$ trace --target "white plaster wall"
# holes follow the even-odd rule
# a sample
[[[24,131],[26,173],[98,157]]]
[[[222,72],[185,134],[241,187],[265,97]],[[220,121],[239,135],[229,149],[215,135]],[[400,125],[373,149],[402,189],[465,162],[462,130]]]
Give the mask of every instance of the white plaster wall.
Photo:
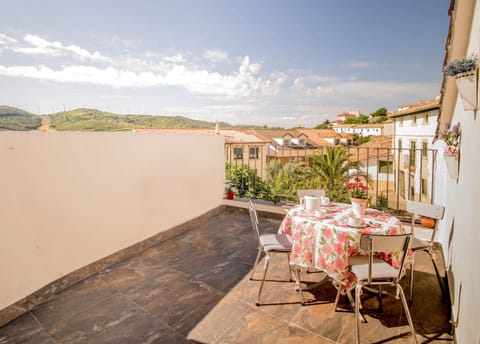
[[[0,310],[60,277],[110,254],[203,214],[221,204],[224,186],[223,137],[215,135],[174,133],[100,133],[60,132],[0,132],[0,227],[2,243],[0,247]]]
[[[459,322],[456,331],[457,343],[480,343],[480,328],[478,318],[480,307],[480,266],[479,262],[480,242],[480,151],[480,119],[478,114],[474,115],[473,111],[464,111],[460,98],[457,97],[452,123],[460,122],[462,131],[460,165],[458,184],[452,179],[448,177],[437,181],[445,184],[446,190],[443,196],[446,207],[445,219],[440,224],[439,239],[447,249],[451,223],[454,218],[455,228],[453,242],[447,256],[447,263],[453,271],[455,296],[453,301],[455,320]],[[469,46],[467,55],[475,54],[480,55],[479,39],[480,35],[480,2],[476,1]],[[443,159],[443,155],[439,153],[439,159]]]

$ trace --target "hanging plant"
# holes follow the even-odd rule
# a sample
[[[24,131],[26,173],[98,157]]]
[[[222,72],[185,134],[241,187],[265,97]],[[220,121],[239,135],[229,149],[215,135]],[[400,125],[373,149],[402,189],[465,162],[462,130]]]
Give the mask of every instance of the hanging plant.
[[[443,72],[448,76],[456,76],[463,73],[470,72],[475,70],[477,66],[478,59],[475,55],[470,57],[465,57],[461,59],[454,60],[446,64],[443,68]]]
[[[441,133],[441,139],[444,140],[447,146],[444,152],[444,156],[447,169],[451,178],[456,179],[458,178],[459,162],[459,148],[461,136],[460,122],[453,126],[449,123],[445,124],[446,129]]]
[[[479,95],[478,94],[478,71],[477,73],[478,59],[476,56],[471,56],[456,60],[450,62],[444,66],[443,71],[445,75],[455,77],[460,96],[463,102],[464,110],[468,111],[477,109]]]

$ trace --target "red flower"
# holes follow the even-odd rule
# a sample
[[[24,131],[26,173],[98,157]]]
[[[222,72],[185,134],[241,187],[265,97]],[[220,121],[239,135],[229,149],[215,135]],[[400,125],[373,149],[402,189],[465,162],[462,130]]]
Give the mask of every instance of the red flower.
[[[361,198],[366,199],[367,197],[367,193],[368,187],[361,182],[361,178],[355,176],[354,181],[355,182],[350,182],[346,185],[346,189],[350,191],[350,193],[351,197],[356,198]]]

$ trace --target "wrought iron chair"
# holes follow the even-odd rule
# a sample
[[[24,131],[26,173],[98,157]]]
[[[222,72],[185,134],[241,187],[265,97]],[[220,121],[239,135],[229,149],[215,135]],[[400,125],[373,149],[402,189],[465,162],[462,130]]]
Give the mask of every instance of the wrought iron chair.
[[[445,289],[439,271],[438,267],[433,254],[433,248],[435,235],[436,233],[438,220],[443,219],[445,208],[439,205],[423,203],[414,201],[407,201],[407,211],[412,214],[411,227],[411,233],[413,236],[411,247],[413,253],[413,257],[410,269],[410,280],[409,301],[413,302],[414,267],[414,263],[415,253],[419,251],[423,251],[429,254],[433,263],[434,267],[440,286],[442,292],[445,296]],[[424,240],[414,237],[415,224],[415,220],[422,216],[428,217],[435,220],[435,224],[433,228],[431,228],[432,233],[430,240]]]
[[[381,286],[388,285],[396,287],[397,292],[400,296],[410,329],[412,335],[416,343],[418,343],[410,314],[404,292],[399,282],[403,276],[402,272],[405,261],[407,255],[410,238],[410,234],[394,235],[384,235],[362,234],[360,241],[360,248],[368,252],[368,256],[349,256],[349,263],[352,272],[356,275],[357,281],[355,288],[355,305],[356,327],[356,343],[360,343],[360,295],[361,291],[364,286],[378,286],[381,292]],[[402,257],[400,269],[393,268],[389,263],[373,255],[378,252],[390,252],[388,253],[402,252]]]
[[[268,270],[271,253],[282,253],[287,255],[288,262],[292,247],[292,243],[288,236],[284,234],[269,234],[267,233],[261,234],[259,228],[259,224],[257,212],[250,199],[248,203],[249,212],[252,226],[258,241],[258,251],[252,272],[250,278],[252,280],[262,252],[265,252],[265,264],[264,271],[258,294],[256,305],[259,306],[262,292]],[[297,281],[297,285],[300,285],[300,279],[299,272],[296,271]],[[291,281],[292,270],[290,264],[288,264],[290,280]],[[303,296],[300,288],[300,292],[303,305]]]
[[[303,197],[308,195],[313,196],[321,197],[325,197],[325,191],[322,189],[298,189],[297,192],[297,196],[299,200]]]

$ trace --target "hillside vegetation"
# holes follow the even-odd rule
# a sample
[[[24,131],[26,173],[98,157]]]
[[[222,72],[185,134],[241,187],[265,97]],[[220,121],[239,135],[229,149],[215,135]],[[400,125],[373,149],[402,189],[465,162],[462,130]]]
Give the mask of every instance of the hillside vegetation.
[[[50,128],[59,131],[118,131],[131,130],[134,128],[213,128],[216,123],[205,121],[195,120],[179,116],[173,117],[165,116],[143,115],[122,115],[91,109],[78,109],[50,115],[48,115],[50,122]],[[221,123],[221,127],[231,127],[226,123]]]
[[[42,117],[38,116],[17,108],[6,106],[0,106],[0,130],[26,131],[35,130],[40,126],[42,121]]]
[[[102,111],[94,109],[77,109],[69,111],[56,113],[51,115],[35,115],[17,108],[6,106],[0,106],[0,130],[13,130],[17,131],[32,130],[37,130],[41,125],[43,120],[48,123],[48,130],[67,131],[129,131],[135,128],[215,128],[215,122],[190,119],[182,116],[131,115],[121,115]],[[221,122],[218,124],[223,128],[232,127],[229,123]]]

